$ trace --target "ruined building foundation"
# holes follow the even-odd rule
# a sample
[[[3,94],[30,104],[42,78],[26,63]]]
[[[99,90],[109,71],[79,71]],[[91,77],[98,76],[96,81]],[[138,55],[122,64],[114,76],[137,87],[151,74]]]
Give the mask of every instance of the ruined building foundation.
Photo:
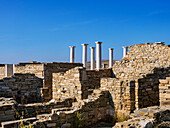
[[[83,63],[75,63],[75,46],[70,46],[70,63],[58,63],[60,62],[44,63],[36,62],[22,63],[11,65],[0,64],[0,122],[2,128],[16,128],[24,124],[25,126],[30,125],[36,128],[42,127],[45,128],[53,128],[60,127],[64,128],[85,127],[99,127],[96,125],[109,124],[113,124],[112,127],[117,128],[125,127],[129,128],[132,127],[136,128],[141,127],[157,127],[162,126],[169,127],[170,121],[170,63],[170,45],[166,45],[162,42],[138,44],[124,47],[124,54],[122,60],[116,61],[113,65],[113,49],[109,48],[109,68],[101,68],[102,57],[101,48],[102,42],[96,42],[96,68],[95,65],[95,48],[91,46],[91,69],[87,69],[87,45],[83,45]],[[123,120],[120,122],[122,115],[129,118]],[[119,118],[119,114],[123,113]]]

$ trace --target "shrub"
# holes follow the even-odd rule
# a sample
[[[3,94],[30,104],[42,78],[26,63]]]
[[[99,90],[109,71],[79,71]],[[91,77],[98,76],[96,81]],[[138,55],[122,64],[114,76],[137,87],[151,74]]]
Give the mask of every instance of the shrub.
[[[73,122],[74,122],[73,126],[74,124],[74,128],[84,127],[83,126],[83,124],[84,120],[81,113],[80,112],[76,112],[76,114]]]
[[[122,122],[127,120],[130,119],[129,115],[123,112],[120,112],[116,111],[114,115],[113,122],[114,120],[114,123],[118,122]]]

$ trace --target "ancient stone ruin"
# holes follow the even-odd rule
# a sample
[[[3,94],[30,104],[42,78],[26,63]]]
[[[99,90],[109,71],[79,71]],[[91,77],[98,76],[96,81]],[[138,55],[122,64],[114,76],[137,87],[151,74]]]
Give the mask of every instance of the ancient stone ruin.
[[[58,63],[60,62],[46,63],[35,62],[12,64],[0,64],[0,122],[2,128],[16,128],[20,127],[39,128],[75,128],[79,127],[86,128],[91,127],[95,128],[100,127],[129,128],[135,128],[170,127],[170,46],[164,44],[164,42],[147,43],[134,45],[127,47],[123,47],[123,58],[119,61],[113,61],[113,48],[109,48],[109,58],[108,65],[102,63],[102,42],[96,42],[96,58],[95,55],[95,47],[91,47],[91,55],[90,68],[88,68],[87,55],[87,48],[88,44],[82,44],[83,50],[82,63],[75,63],[75,46],[70,46],[70,63]]]

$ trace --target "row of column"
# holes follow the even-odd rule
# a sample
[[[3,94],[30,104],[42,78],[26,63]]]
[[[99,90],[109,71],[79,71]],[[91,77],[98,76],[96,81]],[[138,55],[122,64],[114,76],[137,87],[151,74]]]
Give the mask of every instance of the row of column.
[[[101,63],[102,61],[102,57],[101,44],[103,43],[98,41],[94,43],[96,43],[96,69],[101,69],[102,65]],[[82,60],[83,66],[84,67],[86,68],[87,64],[87,46],[90,44],[82,44],[83,48]],[[95,68],[95,47],[90,47],[91,51],[91,70],[94,70]],[[70,63],[74,63],[75,55],[75,46],[70,46]],[[113,65],[113,48],[109,48],[109,67],[110,69]],[[129,47],[123,47],[123,56],[124,58],[127,53],[128,49],[128,48]]]

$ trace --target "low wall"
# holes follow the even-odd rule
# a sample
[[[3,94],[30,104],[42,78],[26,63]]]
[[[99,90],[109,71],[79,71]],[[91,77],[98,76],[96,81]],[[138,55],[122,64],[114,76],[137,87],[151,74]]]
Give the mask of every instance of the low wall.
[[[166,79],[160,79],[159,82],[160,82],[159,87],[159,94],[160,106],[165,106],[170,105],[170,77],[166,77]]]
[[[21,73],[26,74],[27,73],[32,74],[36,74],[34,75],[40,78],[44,78],[44,64],[42,63],[20,63],[18,64],[17,64],[14,66],[15,70],[14,74],[15,73]]]
[[[131,79],[133,80],[122,80],[114,78],[102,78],[101,81],[101,88],[102,90],[106,90],[110,92],[111,96],[112,97],[110,97],[114,104],[115,110],[115,111],[119,111],[119,110],[123,111],[123,110],[128,113],[133,112],[131,111],[135,110],[135,80]]]
[[[103,69],[98,71],[94,70],[85,70],[85,69],[80,67],[76,67],[76,68],[69,70],[65,73],[53,73],[53,99],[57,100],[61,100],[67,98],[65,97],[75,98],[78,100],[80,100],[88,98],[88,94],[89,96],[93,91],[93,89],[96,89],[100,87],[100,78],[105,77],[111,77],[112,75],[112,70],[110,69]]]
[[[52,99],[52,74],[54,73],[65,72],[73,68],[77,67],[81,67],[84,65],[80,63],[60,63],[54,62],[52,63],[48,63],[44,64],[44,86],[42,87],[47,88],[48,88],[48,95],[44,94],[45,97],[44,98],[43,97],[44,101],[48,101]]]
[[[131,119],[121,122],[116,123],[116,125],[112,128],[132,128],[130,127],[137,128],[168,128],[170,125],[170,113],[169,106],[165,107],[153,106],[154,107],[149,107],[137,110],[129,116],[131,116]]]
[[[4,121],[16,120],[14,119],[16,119],[15,116],[15,112],[14,105],[17,103],[11,98],[7,98],[1,97],[0,100],[0,123]]]
[[[160,104],[160,102],[162,102],[164,101],[168,103],[169,101],[168,96],[169,98],[168,89],[168,84],[159,83],[162,81],[163,82],[168,82],[168,80],[159,80],[161,78],[166,78],[170,74],[169,66],[168,68],[155,68],[153,74],[146,74],[142,76],[144,77],[132,79],[126,79],[108,78],[102,78],[101,81],[101,88],[105,90],[107,90],[111,93],[113,101],[115,105],[115,109],[118,110],[125,110],[129,112],[133,112],[133,110],[146,107],[152,106],[156,106]],[[163,101],[159,101],[160,98]]]
[[[114,109],[112,105],[110,104],[109,93],[108,91],[95,90],[96,93],[93,93],[93,94],[89,100],[85,99],[78,102],[73,103],[73,106],[68,108],[63,108],[53,109],[51,114],[45,114],[39,115],[35,118],[31,118],[25,119],[23,120],[25,121],[23,122],[30,121],[32,126],[37,127],[63,127],[61,128],[66,127],[90,127],[99,122],[102,120],[107,120],[107,121],[113,117],[114,115]],[[6,122],[2,123],[2,127],[5,128],[11,128],[18,127],[21,122],[21,120],[17,120],[19,121],[14,121]],[[31,121],[34,120],[34,122]],[[28,122],[27,123],[28,126]]]
[[[1,80],[0,81],[0,97],[11,97],[15,99],[18,103],[28,103],[41,102],[41,95],[40,88],[44,87],[43,86],[43,80],[37,77],[33,74],[14,74],[12,77],[4,78]]]
[[[15,73],[28,73],[35,74],[35,76],[36,76],[43,79],[43,83],[42,96],[44,102],[50,101],[52,97],[52,73],[66,72],[68,70],[75,67],[80,67],[84,66],[80,63],[60,63],[56,62],[48,63],[30,62],[31,63],[20,63],[16,65],[15,66]]]
[[[0,123],[3,122],[9,121],[16,122],[17,118],[18,120],[22,119],[35,117],[40,114],[48,114],[52,112],[52,109],[63,108],[67,107],[71,107],[73,102],[74,102],[74,99],[67,99],[61,102],[52,102],[42,103],[24,104],[19,104],[12,98],[6,98],[2,97],[1,99],[0,97]],[[13,121],[14,120],[16,121]]]
[[[166,68],[170,66],[170,45],[165,45],[162,43],[145,43],[143,44],[138,44],[129,46],[129,51],[125,57],[123,57],[121,61],[117,61],[113,66],[113,71],[116,77],[116,78],[125,79],[132,79],[141,77],[146,74],[149,74],[154,73],[154,69],[157,68]]]
[[[42,114],[46,114],[44,113],[48,114],[52,112],[52,109],[61,108],[67,107],[71,107],[72,106],[72,102],[74,102],[74,99],[70,99],[68,98],[63,101],[61,102],[55,102],[39,103],[27,104],[19,105],[15,106],[15,111],[16,111],[18,115],[15,116],[20,117],[22,116],[24,118],[36,117],[37,115]],[[18,119],[20,119],[19,117]]]

